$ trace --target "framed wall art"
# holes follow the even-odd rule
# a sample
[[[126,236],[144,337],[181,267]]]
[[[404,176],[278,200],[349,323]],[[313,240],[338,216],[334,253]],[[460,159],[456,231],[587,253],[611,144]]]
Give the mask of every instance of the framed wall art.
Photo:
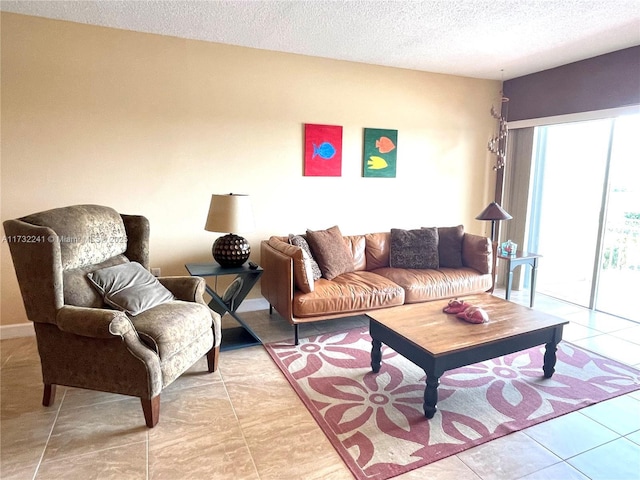
[[[305,124],[304,172],[304,176],[341,176],[342,158],[342,140],[343,126],[337,126],[309,124]]]
[[[363,177],[372,177],[395,178],[396,174],[397,150],[397,144],[398,130],[364,128],[364,135],[363,158]]]

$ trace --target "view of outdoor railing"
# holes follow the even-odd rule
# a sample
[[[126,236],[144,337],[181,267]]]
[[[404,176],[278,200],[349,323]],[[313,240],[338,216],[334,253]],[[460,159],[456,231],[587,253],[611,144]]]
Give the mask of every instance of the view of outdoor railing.
[[[640,213],[630,212],[625,212],[623,220],[617,224],[610,224],[606,232],[605,237],[607,240],[603,254],[603,260],[602,267],[604,270],[609,269],[626,269],[635,270],[640,272]]]

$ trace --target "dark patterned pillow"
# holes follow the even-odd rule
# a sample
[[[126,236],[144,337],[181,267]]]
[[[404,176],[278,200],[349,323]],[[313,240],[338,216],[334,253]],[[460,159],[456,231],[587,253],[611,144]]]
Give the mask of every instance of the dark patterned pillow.
[[[306,253],[306,257],[304,259],[305,263],[308,262],[312,272],[313,276],[313,280],[318,280],[323,275],[317,262],[313,257],[309,244],[303,236],[290,234],[288,238],[290,244],[300,247]]]
[[[343,237],[337,225],[326,230],[316,231],[307,230],[306,237],[314,257],[319,265],[323,277],[330,280],[341,274],[354,271],[354,263],[353,256],[343,238]]]
[[[437,269],[439,265],[438,246],[438,232],[436,228],[424,228],[412,230],[391,229],[390,240],[390,267],[397,268],[428,269]]]
[[[455,268],[459,268],[463,267],[462,256],[462,247],[464,232],[463,224],[453,227],[438,227],[438,241],[439,267]]]

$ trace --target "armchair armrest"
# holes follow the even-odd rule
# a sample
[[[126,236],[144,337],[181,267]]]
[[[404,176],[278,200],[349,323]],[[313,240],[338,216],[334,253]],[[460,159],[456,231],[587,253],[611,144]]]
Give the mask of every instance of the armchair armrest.
[[[125,336],[130,330],[135,333],[135,329],[126,315],[122,312],[114,310],[95,308],[80,307],[67,305],[58,310],[56,318],[56,323],[59,329],[65,332],[85,337],[100,338],[113,338],[114,335]]]
[[[204,298],[204,294],[206,287],[206,283],[205,279],[201,277],[181,276],[173,276],[171,277],[158,277],[158,281],[174,294],[178,300],[188,301],[198,303],[208,307],[212,317],[212,325],[214,336],[214,347],[219,346],[222,338],[221,331],[221,316],[216,312],[210,309]]]
[[[159,355],[141,341],[135,328],[129,318],[122,312],[115,310],[64,305],[57,313],[57,326],[60,330],[73,335],[96,339],[95,343],[96,351],[108,351],[115,355],[118,350],[142,363],[147,386],[141,386],[134,380],[130,380],[135,376],[123,371],[118,381],[118,389],[127,384],[131,385],[131,389],[140,388],[152,398],[158,395],[162,389],[162,373]],[[105,347],[105,343],[108,339],[119,347],[112,348]],[[83,342],[83,344],[91,346],[92,342]],[[121,390],[112,390],[116,392]]]
[[[180,300],[206,304],[203,297],[206,284],[205,279],[201,277],[181,276],[173,276],[171,277],[158,277],[158,281],[170,291],[171,291],[178,300]]]
[[[101,339],[113,339],[120,336],[127,349],[138,358],[144,359],[148,363],[158,363],[157,354],[146,346],[139,338],[137,331],[127,315],[120,311],[107,309],[71,306],[66,304],[58,312],[56,320],[58,328],[65,332],[80,336]]]

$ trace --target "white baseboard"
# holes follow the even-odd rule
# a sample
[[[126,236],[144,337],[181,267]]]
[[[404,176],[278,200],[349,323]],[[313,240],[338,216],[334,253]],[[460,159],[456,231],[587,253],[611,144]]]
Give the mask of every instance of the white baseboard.
[[[0,340],[23,337],[33,336],[35,333],[32,322],[26,323],[4,325],[0,326]],[[247,312],[259,310],[264,310],[269,308],[269,304],[267,300],[263,298],[257,298],[253,299],[246,299],[240,306],[237,311],[240,312]]]
[[[23,337],[34,336],[35,333],[32,321],[27,323],[25,323],[6,325],[0,326],[0,340]]]

